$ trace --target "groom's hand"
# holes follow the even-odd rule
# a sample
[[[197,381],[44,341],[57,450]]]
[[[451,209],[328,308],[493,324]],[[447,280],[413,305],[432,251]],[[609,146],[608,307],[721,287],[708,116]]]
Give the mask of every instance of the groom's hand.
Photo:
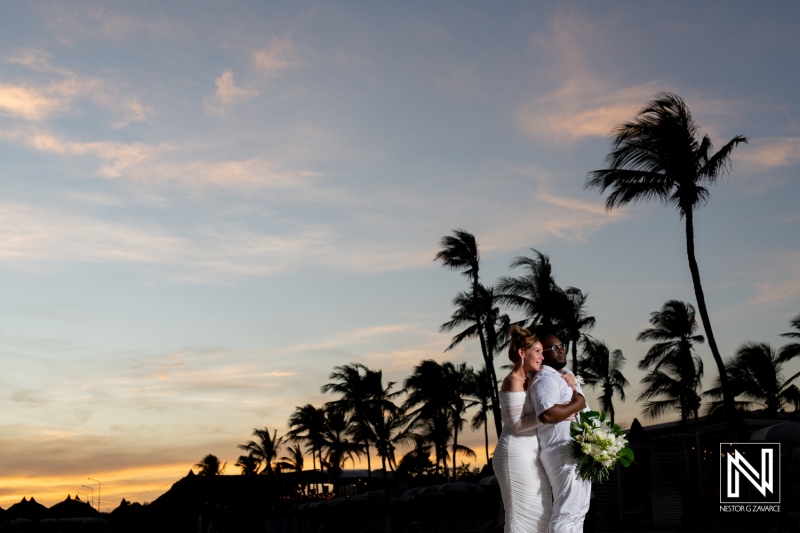
[[[539,419],[542,423],[551,424],[555,424],[568,419],[568,417],[572,416],[586,407],[586,401],[583,395],[574,390],[570,402],[564,404],[554,405],[539,415]]]

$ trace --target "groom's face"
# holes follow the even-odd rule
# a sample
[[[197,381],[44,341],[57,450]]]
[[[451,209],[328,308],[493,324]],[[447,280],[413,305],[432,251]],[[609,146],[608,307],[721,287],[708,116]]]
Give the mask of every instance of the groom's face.
[[[564,349],[563,344],[559,338],[551,335],[542,339],[543,349],[544,364],[553,368],[556,370],[560,370],[566,366],[567,359],[567,355]]]

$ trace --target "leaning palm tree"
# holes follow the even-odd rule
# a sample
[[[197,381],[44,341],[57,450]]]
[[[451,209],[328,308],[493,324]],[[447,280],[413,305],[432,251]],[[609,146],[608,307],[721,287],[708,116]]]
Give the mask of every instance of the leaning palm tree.
[[[629,382],[624,376],[621,371],[626,361],[620,349],[610,351],[607,345],[602,341],[587,337],[582,341],[582,357],[580,364],[582,371],[581,376],[586,384],[594,389],[598,385],[602,391],[600,398],[601,406],[610,416],[612,426],[615,420],[615,409],[613,403],[613,396],[617,395],[621,401],[625,401],[625,387],[629,386]]]
[[[717,365],[726,410],[733,415],[735,411],[734,397],[728,383],[724,365],[712,330],[695,253],[694,230],[694,210],[707,202],[710,195],[707,185],[712,185],[729,169],[731,153],[736,146],[748,140],[743,136],[737,135],[715,153],[708,134],[698,140],[699,128],[685,102],[675,94],[665,92],[659,94],[643,108],[632,122],[623,123],[614,129],[613,149],[606,158],[610,168],[593,171],[588,175],[585,187],[598,189],[601,193],[609,191],[605,204],[608,210],[639,201],[658,200],[675,207],[685,222],[686,250],[698,308],[712,354]]]
[[[744,398],[739,404],[746,409],[760,407],[768,415],[775,415],[781,409],[788,405],[792,405],[796,411],[800,406],[800,389],[791,382],[800,377],[799,372],[784,380],[782,376],[783,365],[786,361],[767,343],[748,342],[739,347],[735,355],[728,361],[727,370],[729,381],[737,397]],[[719,408],[720,398],[719,379],[714,387],[703,394],[717,400],[708,407],[709,415]]]
[[[489,353],[494,357],[507,343],[507,333],[510,327],[511,323],[508,315],[503,313],[498,305],[495,290],[479,283],[477,299],[471,292],[459,292],[453,301],[455,309],[449,321],[441,325],[439,331],[446,332],[461,329],[451,340],[451,344],[446,348],[445,352],[452,350],[464,341],[478,336],[478,323],[484,327],[484,336]],[[487,381],[480,389],[488,394],[489,409],[499,400],[493,361],[490,370],[480,373],[479,378]],[[482,320],[476,320],[475,311],[477,310]]]
[[[652,391],[642,395],[643,400],[669,392],[678,394],[677,401],[680,408],[682,421],[686,421],[692,416],[697,420],[699,407],[697,391],[703,372],[703,361],[694,351],[694,345],[704,343],[703,335],[696,335],[697,325],[695,311],[691,304],[671,299],[663,305],[661,310],[652,312],[649,321],[652,327],[641,331],[637,337],[638,341],[654,343],[637,366],[642,370],[652,369],[653,373],[647,381]],[[672,379],[679,380],[679,385],[670,384]],[[662,372],[662,366],[668,370]]]
[[[209,476],[214,476],[221,475],[224,471],[226,463],[221,464],[218,458],[212,454],[208,454],[198,463],[193,466],[199,468],[198,475]]]
[[[253,435],[258,440],[238,445],[238,448],[244,451],[260,460],[265,468],[260,472],[263,474],[273,474],[274,470],[273,466],[278,454],[283,441],[283,437],[278,437],[276,429],[271,436],[268,428],[254,429]]]
[[[472,305],[473,309],[472,316],[475,322],[475,332],[478,337],[485,366],[490,372],[493,384],[497,382],[493,361],[493,356],[485,336],[484,318],[479,300],[480,296],[480,283],[479,272],[480,262],[479,249],[474,235],[462,229],[453,230],[453,236],[443,236],[440,241],[441,248],[434,258],[435,261],[441,261],[444,267],[460,271],[470,282],[470,289],[469,293],[473,299]],[[492,409],[495,421],[495,427],[498,438],[502,430],[502,421],[498,395],[493,392],[492,401]]]

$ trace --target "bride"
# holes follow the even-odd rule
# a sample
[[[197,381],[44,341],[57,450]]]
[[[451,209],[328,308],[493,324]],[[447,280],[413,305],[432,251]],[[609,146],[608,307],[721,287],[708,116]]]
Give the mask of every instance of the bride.
[[[504,533],[530,533],[547,531],[550,519],[552,503],[551,487],[538,455],[537,429],[542,424],[535,415],[532,404],[527,400],[528,374],[540,370],[543,359],[542,345],[537,338],[526,329],[513,325],[510,331],[509,357],[513,364],[512,370],[502,382],[499,395],[503,421],[503,429],[493,455],[493,467],[500,489],[505,511]],[[571,387],[575,379],[571,373],[564,376]]]

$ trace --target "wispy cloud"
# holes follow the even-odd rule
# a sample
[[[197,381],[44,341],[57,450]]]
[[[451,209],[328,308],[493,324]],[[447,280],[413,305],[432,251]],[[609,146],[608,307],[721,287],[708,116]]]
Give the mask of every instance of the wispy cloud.
[[[135,97],[122,95],[122,90],[116,83],[96,77],[86,76],[52,65],[49,54],[41,50],[27,49],[6,58],[7,62],[23,66],[48,78],[44,81],[13,84],[0,84],[0,112],[10,116],[28,121],[39,122],[67,112],[73,108],[77,100],[86,99],[109,110],[120,117],[113,126],[119,128],[134,122],[145,121],[153,112]]]
[[[238,87],[235,83],[233,75],[231,71],[224,71],[215,81],[216,90],[213,95],[205,99],[204,104],[205,108],[209,111],[217,113],[222,113],[234,105],[247,100],[258,94],[255,90]]]
[[[786,167],[800,163],[800,137],[771,137],[752,140],[746,148],[734,152],[732,157],[736,161],[742,163],[752,170],[761,171],[779,167]]]
[[[753,284],[757,292],[751,303],[760,305],[773,304],[780,302],[796,301],[800,292],[800,270],[798,266],[800,262],[800,251],[784,251],[765,254],[761,257],[768,260],[760,265],[755,272],[755,277]]]
[[[63,42],[71,42],[77,38],[90,37],[112,40],[126,39],[138,35],[144,35],[150,37],[172,37],[184,33],[185,29],[179,19],[172,19],[161,16],[158,10],[147,10],[148,16],[144,17],[125,12],[123,8],[96,7],[88,9],[57,2],[49,4],[45,14],[45,23],[57,32],[56,37]]]
[[[298,54],[295,45],[290,37],[286,36],[281,38],[273,38],[268,45],[257,50],[253,54],[253,64],[256,71],[263,75],[271,77],[287,69],[298,66]]]

